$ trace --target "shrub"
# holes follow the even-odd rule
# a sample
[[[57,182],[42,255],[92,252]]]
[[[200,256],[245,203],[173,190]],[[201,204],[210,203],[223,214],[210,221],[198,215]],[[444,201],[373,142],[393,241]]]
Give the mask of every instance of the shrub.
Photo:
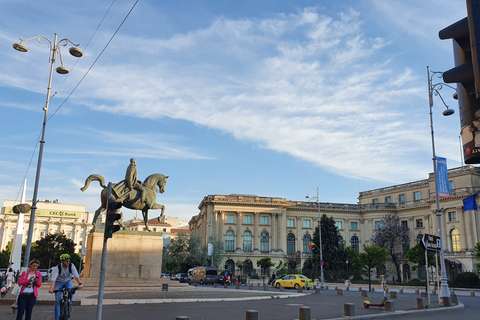
[[[425,283],[425,282],[420,280],[416,278],[412,279],[409,283],[410,285],[419,286],[424,285]]]
[[[459,287],[464,287],[473,288],[480,287],[480,279],[475,273],[469,272],[464,272],[460,273],[452,280],[450,285],[452,286]]]

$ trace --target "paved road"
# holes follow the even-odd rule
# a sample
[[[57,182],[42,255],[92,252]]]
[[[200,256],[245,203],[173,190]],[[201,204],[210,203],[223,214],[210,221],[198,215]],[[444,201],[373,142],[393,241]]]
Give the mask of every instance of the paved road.
[[[354,303],[356,315],[362,315],[369,319],[381,314],[386,319],[424,319],[447,320],[475,319],[479,318],[480,310],[480,297],[459,297],[465,308],[422,314],[404,314],[400,317],[387,315],[383,310],[377,307],[363,308],[363,301],[367,299],[372,302],[382,301],[382,293],[369,293],[369,298],[362,298],[358,292],[344,292],[344,296],[337,296],[335,291],[322,291],[322,295],[316,295],[310,290],[305,296],[286,298],[278,298],[274,296],[275,291],[267,292],[272,296],[267,300],[239,301],[222,301],[171,303],[140,304],[122,305],[103,305],[103,320],[133,319],[174,319],[178,316],[188,316],[192,320],[204,320],[245,319],[246,310],[258,310],[260,320],[277,320],[298,319],[300,306],[307,306],[311,308],[312,319],[325,319],[342,318],[344,303]],[[216,299],[223,299],[232,295],[239,296],[243,295],[248,296],[260,294],[260,291],[242,290],[242,294],[236,289],[214,289],[210,287],[203,287],[196,291],[177,293],[184,297],[198,294]],[[396,310],[414,310],[416,306],[416,298],[421,295],[409,294],[398,294],[398,299],[393,299]],[[97,306],[75,306],[71,320],[97,319]],[[53,305],[35,305],[33,319],[46,320],[53,320]],[[132,298],[147,295],[155,296],[160,294],[160,291],[142,292],[126,292],[106,293],[104,298],[113,299],[127,297]],[[0,305],[0,320],[11,320],[15,319],[10,307],[5,305]],[[83,291],[85,297],[96,293]],[[286,290],[287,293],[295,294],[295,290]],[[167,298],[174,294],[173,290],[167,294]],[[440,306],[433,304],[434,308]]]

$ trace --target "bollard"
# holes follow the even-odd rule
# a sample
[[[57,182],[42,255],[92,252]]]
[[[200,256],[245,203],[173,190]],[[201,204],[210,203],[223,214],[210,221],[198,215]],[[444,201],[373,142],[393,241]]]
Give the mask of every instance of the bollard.
[[[176,320],[189,320],[191,319],[187,316],[178,316],[177,315]]]
[[[217,288],[217,283],[214,283],[213,286],[215,288]]]
[[[284,288],[285,287],[281,286],[280,285],[279,292],[284,292]]]
[[[454,305],[458,305],[458,301],[457,296],[456,294],[451,294],[450,298],[451,300],[451,304]]]
[[[268,291],[268,286],[265,284],[264,283],[263,289],[264,291]]]
[[[319,289],[316,285],[315,288],[315,294],[321,294],[321,292],[320,287]]]
[[[342,289],[337,289],[337,295],[343,295],[343,293]]]
[[[195,287],[197,287],[197,283],[195,281],[194,286]]]
[[[394,301],[387,300],[386,302],[385,300],[385,311],[388,312],[395,312]]]
[[[417,298],[417,309],[424,309],[423,300],[423,298]]]
[[[236,289],[240,289],[240,284],[238,283],[236,283]]]
[[[421,295],[422,298],[426,298],[427,296],[427,292],[422,292]]]
[[[419,292],[419,288],[415,288],[415,294],[418,294]]]
[[[361,296],[363,297],[367,297],[368,295],[367,296],[367,291],[365,290],[361,290]]]
[[[302,306],[304,307],[300,307],[299,320],[311,320],[311,309],[310,307]]]
[[[391,291],[390,294],[390,298],[395,299],[397,298],[397,293],[393,291]]]
[[[247,310],[246,313],[246,320],[258,320],[258,311],[256,310]]]
[[[249,284],[249,290],[253,290],[253,284]]]
[[[450,307],[450,297],[442,297],[443,306],[446,307]]]
[[[355,315],[355,305],[352,303],[345,303],[344,306],[344,316],[349,316],[354,317]]]
[[[399,291],[399,293],[403,293],[403,288],[400,288]]]
[[[303,288],[302,287],[298,287],[297,291],[298,293],[302,293],[303,292]]]
[[[226,283],[224,283],[224,288],[228,288],[228,284]]]
[[[473,297],[475,296],[475,291],[473,290],[470,291],[470,296]]]

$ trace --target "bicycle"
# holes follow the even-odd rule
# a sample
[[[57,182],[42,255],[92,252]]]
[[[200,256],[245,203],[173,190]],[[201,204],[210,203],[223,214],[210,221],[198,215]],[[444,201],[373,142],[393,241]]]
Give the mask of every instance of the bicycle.
[[[75,287],[71,289],[63,288],[59,290],[55,290],[53,291],[54,293],[61,292],[62,296],[61,295],[60,314],[60,320],[66,320],[70,318],[71,308],[70,298],[75,294],[75,291],[79,289],[79,287]]]

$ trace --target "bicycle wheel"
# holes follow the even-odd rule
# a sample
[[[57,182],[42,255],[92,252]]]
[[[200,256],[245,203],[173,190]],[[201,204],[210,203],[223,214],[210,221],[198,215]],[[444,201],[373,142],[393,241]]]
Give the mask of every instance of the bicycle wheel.
[[[68,319],[70,315],[69,314],[69,303],[67,299],[65,302],[64,300],[61,307],[60,320],[66,320]]]

